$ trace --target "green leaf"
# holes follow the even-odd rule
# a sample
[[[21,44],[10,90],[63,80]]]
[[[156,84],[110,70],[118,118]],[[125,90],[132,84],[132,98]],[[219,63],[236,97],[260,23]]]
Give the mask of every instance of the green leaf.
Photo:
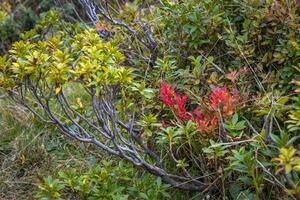
[[[233,199],[237,199],[237,198],[242,190],[242,188],[239,184],[235,183],[234,184],[230,184],[229,189],[230,194],[232,198]]]
[[[246,128],[245,123],[247,121],[238,121],[240,122],[236,123],[235,128],[237,130],[244,130],[242,129]]]
[[[281,144],[280,143],[280,138],[276,135],[271,133],[270,136],[273,142],[277,145]]]
[[[288,141],[287,146],[289,146],[293,144],[299,137],[300,139],[300,136],[295,136],[293,137]]]
[[[144,199],[148,199],[148,195],[145,193],[140,192],[139,194],[138,192],[138,196]]]
[[[231,124],[236,124],[238,121],[238,115],[239,114],[235,113],[232,118],[231,122],[233,123]]]
[[[160,187],[161,187],[162,182],[160,177],[159,176],[156,180],[157,186]]]

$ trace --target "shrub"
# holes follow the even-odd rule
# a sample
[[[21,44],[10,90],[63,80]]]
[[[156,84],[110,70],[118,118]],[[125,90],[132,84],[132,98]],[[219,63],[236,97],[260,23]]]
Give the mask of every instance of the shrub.
[[[191,0],[178,3],[171,1],[162,1],[140,14],[141,18],[149,21],[150,29],[140,21],[134,22],[139,16],[126,19],[139,5],[126,4],[120,22],[117,15],[107,15],[108,10],[100,2],[86,1],[79,1],[96,30],[82,28],[82,24],[73,25],[64,21],[60,21],[55,12],[48,12],[54,20],[48,21],[46,16],[32,32],[27,32],[23,40],[15,43],[9,55],[1,58],[0,67],[1,74],[0,85],[16,102],[23,105],[44,122],[55,125],[65,135],[85,143],[91,143],[144,169],[160,178],[174,187],[201,192],[203,196],[207,193],[214,196],[236,199],[275,199],[280,194],[287,198],[299,197],[299,124],[299,106],[298,93],[299,31],[299,8],[291,1],[238,1]],[[55,191],[47,194],[59,195],[66,186],[63,180],[48,179],[45,184],[57,184]],[[115,27],[104,29],[112,34],[108,37],[103,35],[103,27],[99,25],[104,18]],[[34,35],[43,32],[44,26],[51,28],[37,39]],[[91,193],[94,183],[85,187],[87,194]],[[76,89],[82,93],[78,96],[72,92]],[[122,197],[124,190],[117,190]],[[85,174],[80,178],[84,179],[90,176]],[[41,190],[48,191],[49,187],[45,187]],[[117,193],[110,191],[109,195]],[[56,24],[51,26],[51,21]]]
[[[165,198],[169,196],[166,190],[167,190],[169,186],[161,182],[162,179],[144,174],[142,178],[132,166],[121,162],[116,166],[111,162],[104,161],[100,164],[92,167],[86,171],[80,172],[73,169],[69,169],[64,171],[59,171],[56,179],[50,176],[44,179],[44,180],[40,185],[37,194],[37,198],[42,199],[65,199],[76,198],[93,200],[91,199],[129,199],[136,198],[150,200]]]

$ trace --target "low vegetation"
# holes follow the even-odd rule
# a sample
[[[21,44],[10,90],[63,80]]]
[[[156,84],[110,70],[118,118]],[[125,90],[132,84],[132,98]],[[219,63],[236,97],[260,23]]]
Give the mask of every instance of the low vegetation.
[[[113,1],[109,2],[87,0],[69,1],[58,0],[48,4],[44,1],[31,5],[26,2],[15,4],[5,0],[0,11],[0,37],[2,54],[0,61],[1,112],[0,153],[1,166],[0,177],[0,197],[6,199],[191,199],[300,199],[300,148],[299,144],[300,116],[299,98],[300,84],[300,8],[296,1],[290,0],[239,1],[235,0],[218,1],[210,0]],[[14,24],[16,13],[26,16],[23,21]]]

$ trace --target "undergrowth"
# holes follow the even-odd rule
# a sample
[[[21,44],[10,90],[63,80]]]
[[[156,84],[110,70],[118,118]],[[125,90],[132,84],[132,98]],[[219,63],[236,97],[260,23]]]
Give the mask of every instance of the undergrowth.
[[[300,116],[300,9],[297,1],[287,0],[228,0],[224,1],[208,0],[190,0],[184,1],[162,0],[158,1],[114,1],[104,7],[100,2],[92,1],[88,4],[59,1],[59,5],[44,13],[35,12],[21,4],[17,6],[6,0],[0,12],[0,30],[2,54],[0,58],[0,87],[3,91],[0,101],[0,198],[9,199],[237,199],[300,199],[300,148],[299,144]],[[23,21],[14,25],[15,13],[13,9],[25,16]],[[101,8],[98,13],[91,12],[94,5]],[[116,156],[103,152],[101,148]],[[71,9],[66,12],[64,5]],[[80,12],[68,13],[76,9]]]

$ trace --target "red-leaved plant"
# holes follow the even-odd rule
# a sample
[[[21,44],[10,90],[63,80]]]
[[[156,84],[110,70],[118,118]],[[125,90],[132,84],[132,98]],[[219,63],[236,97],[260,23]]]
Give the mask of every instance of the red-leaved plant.
[[[175,87],[174,85],[170,87],[164,81],[160,90],[160,96],[163,100],[163,104],[169,107],[175,114],[179,122],[186,122],[191,120],[197,125],[197,129],[201,132],[208,133],[212,133],[216,128],[221,117],[225,119],[230,118],[234,112],[236,108],[237,102],[239,98],[237,91],[229,92],[226,87],[217,87],[213,89],[211,95],[203,102],[206,102],[208,106],[202,107],[203,113],[198,108],[191,112],[186,110],[187,97],[184,95],[180,95],[175,92]],[[164,129],[168,126],[165,121],[163,121],[162,125]]]

